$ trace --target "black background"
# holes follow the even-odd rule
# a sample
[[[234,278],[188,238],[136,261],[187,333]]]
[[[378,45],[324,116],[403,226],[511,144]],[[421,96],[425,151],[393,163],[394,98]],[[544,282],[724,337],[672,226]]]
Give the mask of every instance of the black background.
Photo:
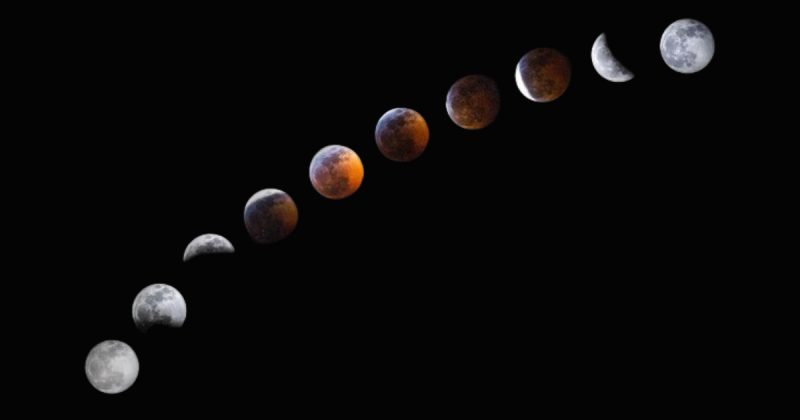
[[[726,115],[712,112],[727,103],[728,29],[718,14],[694,6],[659,12],[644,9],[588,10],[576,5],[561,10],[487,5],[457,13],[436,14],[431,6],[409,5],[390,11],[305,5],[289,11],[204,8],[110,12],[103,19],[75,22],[44,54],[52,70],[47,102],[59,115],[51,123],[58,133],[47,153],[59,170],[47,189],[59,205],[46,209],[42,244],[57,244],[52,263],[66,278],[47,288],[61,317],[42,324],[42,335],[67,333],[66,351],[53,356],[54,377],[68,385],[69,401],[99,414],[112,407],[217,407],[294,414],[487,413],[539,400],[569,409],[665,396],[658,386],[685,377],[681,390],[667,390],[677,401],[696,398],[715,371],[714,336],[727,328],[714,304],[720,293],[715,279],[699,268],[724,233],[725,213],[717,198],[730,188],[724,168],[731,144],[716,134]],[[561,98],[546,105],[529,101],[515,88],[514,67],[521,56],[535,47],[556,47],[573,61],[572,84]],[[477,73],[495,78],[502,94],[502,110],[494,124],[481,131],[464,131],[450,121],[443,105],[448,88],[459,77]],[[248,239],[242,220],[244,202],[262,188],[281,188],[294,198],[301,214],[296,232],[278,244],[258,247]],[[709,67],[693,75],[676,74],[663,63],[658,46],[661,33],[671,22],[684,16],[701,20],[712,29],[718,45]],[[365,165],[365,179],[358,193],[340,202],[324,199],[311,188],[307,171],[313,153],[331,143],[354,148]],[[383,158],[374,143],[374,126],[384,111],[401,106],[419,110],[431,129],[430,145],[418,160],[400,164]],[[134,348],[142,365],[136,384],[120,395],[101,395],[85,378],[83,362],[92,346],[106,339],[123,340]],[[131,303],[140,289],[160,281],[177,287],[187,300],[188,315],[184,328],[138,333],[131,319]],[[637,75],[628,83],[609,83],[594,72],[589,54],[594,39],[604,31],[616,56]],[[232,240],[237,254],[181,262],[184,247],[193,237],[212,231]]]

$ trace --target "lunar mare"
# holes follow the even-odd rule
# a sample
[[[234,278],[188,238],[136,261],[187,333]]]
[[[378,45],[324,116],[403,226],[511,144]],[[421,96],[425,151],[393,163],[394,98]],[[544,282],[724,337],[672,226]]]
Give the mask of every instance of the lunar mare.
[[[193,239],[186,247],[183,257],[183,261],[188,261],[197,256],[205,254],[213,254],[234,253],[235,251],[231,242],[224,237],[218,234],[208,233],[199,236]]]
[[[485,128],[495,120],[499,112],[500,106],[500,97],[499,90],[494,80],[482,75],[468,75],[455,82],[447,93],[446,108],[449,116],[454,123],[463,128],[473,130]]]
[[[139,361],[133,349],[125,343],[117,340],[107,340],[96,345],[90,350],[85,363],[85,371],[88,379],[92,386],[103,393],[114,394],[127,390],[137,380],[139,369]]]
[[[388,159],[399,162],[407,162],[418,158],[427,147],[430,135],[427,123],[417,111],[406,108],[395,108],[386,112],[378,121],[375,131],[375,139],[380,152]]]
[[[246,203],[244,211],[244,221],[246,229],[254,242],[261,244],[271,244],[286,238],[294,231],[298,221],[298,212],[295,202],[287,193],[277,189],[264,189],[254,194]]]
[[[183,326],[187,313],[185,300],[178,290],[171,286],[158,283],[145,287],[136,297],[134,301],[132,310],[134,323],[142,332],[146,332],[153,326],[158,325],[175,328]]]
[[[592,46],[591,55],[592,64],[599,75],[605,79],[614,82],[625,82],[631,80],[635,75],[623,65],[612,53],[608,46],[606,35],[604,33],[599,35]]]
[[[364,175],[363,165],[358,155],[352,150],[344,146],[336,145],[332,145],[322,148],[313,158],[309,170],[309,176],[314,189],[325,197],[331,199],[343,199],[353,194],[361,185]]]
[[[515,79],[519,90],[528,99],[538,102],[551,102],[563,95],[569,85],[571,77],[571,65],[568,59],[557,50],[550,48],[538,48],[528,52],[519,60],[515,72]]]
[[[660,50],[665,63],[672,69],[678,72],[688,74],[700,71],[709,64],[714,54],[715,46],[713,35],[706,25],[694,19],[681,19],[669,25],[662,34],[660,45]]]

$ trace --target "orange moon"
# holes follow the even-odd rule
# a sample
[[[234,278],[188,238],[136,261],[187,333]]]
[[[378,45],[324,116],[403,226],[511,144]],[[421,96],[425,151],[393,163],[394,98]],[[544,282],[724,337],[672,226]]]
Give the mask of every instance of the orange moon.
[[[395,108],[388,111],[379,119],[375,132],[376,143],[381,153],[390,160],[401,162],[407,162],[418,158],[426,149],[429,139],[429,130],[425,119],[416,111],[406,108]]]
[[[537,48],[524,55],[517,64],[515,75],[516,83],[521,93],[527,98],[536,102],[550,102],[556,100],[566,91],[571,79],[571,65],[566,56],[553,48]]]
[[[328,199],[342,199],[350,196],[358,190],[363,180],[364,174],[364,167],[359,157],[352,149],[338,145],[331,145],[325,147],[315,154],[310,165],[309,174],[312,185],[317,192]]]
[[[453,84],[447,94],[446,107],[449,116],[455,124],[463,128],[473,130],[485,128],[495,120],[499,112],[500,106],[500,96],[498,87],[493,79],[480,75],[469,75],[460,79]]]

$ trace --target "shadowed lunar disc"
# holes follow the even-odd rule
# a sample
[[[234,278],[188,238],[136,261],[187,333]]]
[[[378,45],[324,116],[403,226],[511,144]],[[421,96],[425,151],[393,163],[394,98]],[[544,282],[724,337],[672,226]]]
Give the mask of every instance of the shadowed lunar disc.
[[[346,147],[337,145],[331,145],[325,147],[315,154],[310,165],[309,174],[311,182],[316,191],[326,198],[335,199],[343,199],[353,194],[361,185],[364,175],[363,165],[358,155],[352,150]]]
[[[500,99],[499,90],[494,80],[482,75],[469,75],[460,79],[453,84],[447,94],[446,107],[448,114],[453,122],[464,129],[481,129],[491,124],[497,117],[500,107]]]
[[[211,254],[234,253],[235,251],[233,245],[227,239],[220,235],[211,233],[201,235],[192,240],[187,246],[184,253],[183,261],[187,261],[197,256],[205,254]]]
[[[108,340],[100,343],[92,348],[87,357],[85,364],[85,369],[87,377],[92,386],[103,393],[114,394],[127,390],[137,380],[139,369],[139,361],[133,349],[125,343],[117,340]]]
[[[407,108],[395,108],[385,113],[379,120],[375,132],[376,143],[381,153],[390,160],[401,162],[406,162],[416,159],[424,152],[429,140],[429,131],[426,121],[418,112]]]
[[[515,75],[516,83],[521,93],[530,100],[538,102],[550,102],[560,97],[566,90],[571,80],[571,66],[569,60],[557,50],[549,48],[537,48],[524,55],[517,64]]]
[[[660,43],[660,50],[665,63],[672,69],[681,73],[694,73],[700,71],[710,63],[715,51],[715,43],[712,33],[706,25],[694,19],[681,19],[669,25],[663,33]]]
[[[183,326],[187,313],[185,300],[178,290],[171,286],[164,284],[153,284],[143,289],[136,297],[133,304],[132,312],[135,325],[143,332],[147,332],[153,326],[158,325],[175,328]]]
[[[630,71],[615,58],[608,46],[606,36],[604,33],[598,36],[592,47],[591,54],[592,64],[599,75],[607,80],[614,82],[625,82],[631,80],[635,75]]]
[[[294,201],[287,193],[277,189],[264,189],[254,194],[245,205],[244,216],[245,227],[253,241],[260,244],[271,244],[286,238],[294,231],[298,221],[298,211]]]

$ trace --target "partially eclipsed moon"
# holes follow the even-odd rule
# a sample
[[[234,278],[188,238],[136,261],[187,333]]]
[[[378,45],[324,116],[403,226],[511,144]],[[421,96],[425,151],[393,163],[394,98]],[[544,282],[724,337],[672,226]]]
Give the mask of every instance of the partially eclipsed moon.
[[[606,36],[604,33],[598,36],[592,47],[591,54],[592,64],[599,75],[605,79],[614,82],[625,82],[631,80],[635,75],[625,67],[612,53],[608,46]]]
[[[298,212],[295,202],[287,193],[277,189],[264,189],[254,194],[246,203],[244,213],[244,221],[246,229],[254,242],[261,244],[271,244],[286,238],[294,231],[298,221]]]
[[[557,50],[550,48],[537,48],[524,55],[517,64],[515,78],[518,88],[525,97],[535,102],[551,102],[563,95],[569,85],[571,77],[571,65],[568,59]]]
[[[143,332],[156,325],[176,328],[182,326],[185,320],[187,312],[185,300],[178,290],[171,286],[164,284],[153,284],[143,289],[135,298],[132,309],[133,317],[135,325]]]
[[[187,246],[184,253],[183,261],[188,261],[197,256],[205,254],[211,254],[234,253],[235,251],[231,242],[221,235],[209,233],[201,235],[192,240]]]

